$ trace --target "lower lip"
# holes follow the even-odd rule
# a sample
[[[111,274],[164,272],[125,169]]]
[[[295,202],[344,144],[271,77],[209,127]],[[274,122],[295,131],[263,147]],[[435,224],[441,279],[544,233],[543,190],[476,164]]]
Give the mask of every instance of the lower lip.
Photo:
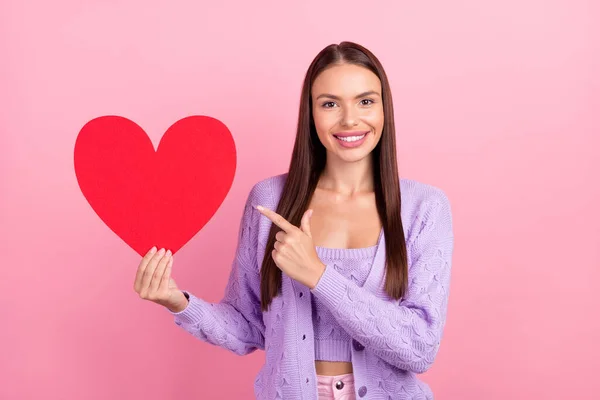
[[[343,147],[348,148],[355,148],[363,144],[367,138],[369,134],[368,132],[362,139],[355,141],[350,142],[344,141],[335,137],[336,141]]]

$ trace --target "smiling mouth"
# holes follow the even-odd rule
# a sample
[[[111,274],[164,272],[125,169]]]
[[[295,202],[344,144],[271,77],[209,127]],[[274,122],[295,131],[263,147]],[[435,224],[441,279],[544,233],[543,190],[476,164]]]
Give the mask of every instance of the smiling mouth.
[[[337,134],[333,134],[337,142],[342,148],[346,148],[350,149],[359,147],[365,142],[368,135],[369,135],[370,131],[365,131],[361,132],[357,131],[355,132],[345,132]]]
[[[346,133],[334,134],[333,136],[337,139],[344,142],[349,143],[351,143],[359,141],[363,139],[368,133],[368,131],[364,131],[362,132],[354,132]]]
[[[366,133],[360,136],[341,137],[335,136],[337,139],[342,141],[352,143],[352,142],[356,142],[362,139],[366,136]]]

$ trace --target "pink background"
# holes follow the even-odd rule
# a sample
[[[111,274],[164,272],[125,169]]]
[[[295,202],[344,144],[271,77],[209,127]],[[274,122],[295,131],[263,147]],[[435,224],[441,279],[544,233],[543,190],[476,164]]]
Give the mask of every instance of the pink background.
[[[131,287],[139,257],[104,226],[80,193],[73,170],[73,147],[78,130],[89,120],[102,114],[120,114],[142,125],[156,145],[165,129],[178,119],[191,114],[207,114],[224,122],[234,135],[238,149],[238,169],[231,193],[210,223],[175,256],[174,275],[180,285],[213,302],[221,298],[232,257],[244,198],[255,181],[286,170],[294,138],[301,81],[309,62],[324,45],[345,40],[357,41],[372,50],[384,64],[392,85],[397,116],[401,175],[443,187],[452,200],[455,221],[456,245],[448,322],[438,360],[424,377],[439,399],[597,399],[600,388],[600,302],[596,293],[600,272],[599,112],[600,108],[600,8],[596,0],[416,1],[363,2],[283,1],[26,1],[11,0],[0,4],[0,129],[2,277],[0,281],[0,399],[191,399],[252,398],[252,383],[265,355],[261,352],[242,358],[198,341],[175,325],[165,309],[139,299]]]

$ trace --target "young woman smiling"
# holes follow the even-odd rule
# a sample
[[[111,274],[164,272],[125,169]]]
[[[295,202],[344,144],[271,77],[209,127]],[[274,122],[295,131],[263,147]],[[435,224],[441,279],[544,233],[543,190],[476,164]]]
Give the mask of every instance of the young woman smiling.
[[[450,203],[440,188],[398,176],[392,96],[387,77],[378,59],[367,49],[350,41],[324,48],[309,66],[302,89],[296,138],[288,172],[256,182],[247,199],[240,227],[237,250],[223,299],[214,305],[178,288],[171,276],[173,260],[169,250],[152,248],[139,264],[134,286],[141,297],[165,306],[174,316],[176,324],[201,340],[243,355],[259,349],[266,350],[266,361],[253,386],[257,399],[433,399],[430,387],[416,376],[431,367],[439,348],[446,317],[454,240]]]

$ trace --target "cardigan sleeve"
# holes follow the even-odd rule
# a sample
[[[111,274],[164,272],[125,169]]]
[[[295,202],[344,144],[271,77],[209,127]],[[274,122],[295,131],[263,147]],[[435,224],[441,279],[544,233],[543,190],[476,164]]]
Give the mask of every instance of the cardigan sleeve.
[[[245,355],[253,352],[258,349],[264,350],[264,334],[265,330],[260,305],[260,296],[258,291],[260,286],[260,277],[256,256],[258,239],[257,235],[258,213],[253,206],[257,190],[255,185],[247,199],[239,230],[237,247],[223,298],[217,303],[210,303],[186,291],[189,296],[189,303],[185,309],[176,313],[166,309],[174,316],[176,324],[197,338],[208,343],[222,347],[238,355]]]
[[[322,277],[312,291],[331,311],[339,324],[357,341],[385,361],[401,369],[419,373],[425,372],[432,364],[438,351],[446,318],[449,290],[450,274],[454,240],[450,205],[444,193],[440,189],[426,200],[426,204],[422,211],[422,227],[410,243],[412,254],[409,266],[409,286],[404,298],[399,302],[390,301],[387,295],[383,298],[359,286],[339,273],[331,266],[327,265]]]

